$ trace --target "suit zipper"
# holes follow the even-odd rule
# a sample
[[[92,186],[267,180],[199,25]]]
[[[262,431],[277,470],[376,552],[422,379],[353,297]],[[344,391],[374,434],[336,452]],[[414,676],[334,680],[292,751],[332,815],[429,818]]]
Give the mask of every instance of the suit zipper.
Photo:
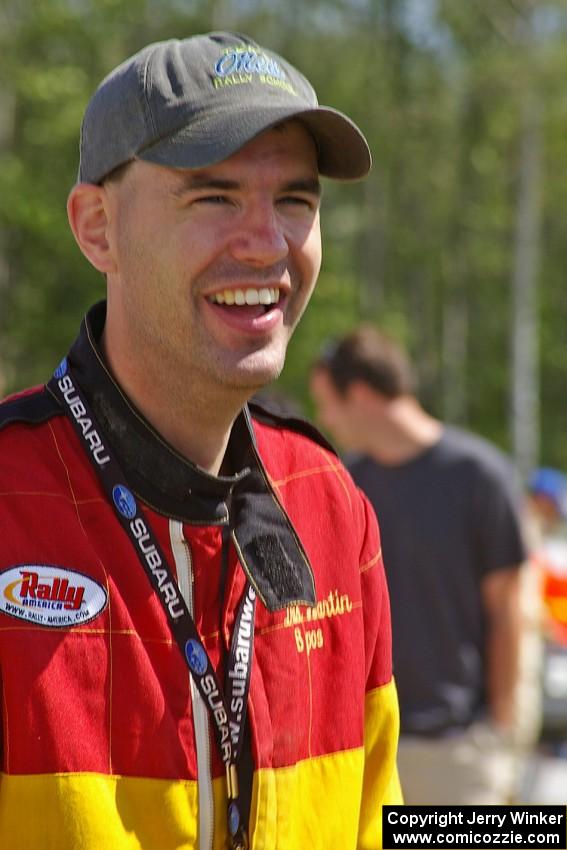
[[[189,676],[196,746],[199,811],[197,850],[212,850],[214,834],[214,805],[211,760],[209,717],[205,704],[190,675]],[[189,544],[184,535],[182,522],[169,520],[170,537],[177,573],[178,586],[191,615],[194,616],[194,581],[192,553]]]

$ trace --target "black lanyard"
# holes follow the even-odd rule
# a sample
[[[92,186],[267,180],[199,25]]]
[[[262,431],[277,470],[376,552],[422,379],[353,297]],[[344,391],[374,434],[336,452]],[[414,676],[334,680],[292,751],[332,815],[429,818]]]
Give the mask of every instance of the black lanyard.
[[[219,751],[226,770],[228,807],[227,816],[232,850],[246,850],[248,843],[247,828],[241,821],[237,766],[242,750],[252,663],[256,593],[247,580],[243,597],[237,612],[226,672],[224,693],[210,659],[158,541],[142,513],[136,498],[126,484],[126,479],[97,422],[89,405],[74,379],[68,359],[64,359],[47,386],[62,404],[98,476],[119,521],[131,541],[140,562],[164,609],[172,632],[212,719]]]

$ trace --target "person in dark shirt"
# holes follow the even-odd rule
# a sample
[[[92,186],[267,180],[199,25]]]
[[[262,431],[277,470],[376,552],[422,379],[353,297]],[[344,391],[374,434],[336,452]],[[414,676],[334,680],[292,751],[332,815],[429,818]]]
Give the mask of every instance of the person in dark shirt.
[[[394,673],[399,691],[401,722],[399,769],[407,804],[482,804],[507,802],[512,794],[514,768],[509,741],[513,729],[519,646],[519,568],[526,556],[521,532],[514,471],[503,454],[485,440],[439,421],[428,414],[415,396],[413,372],[403,349],[371,326],[363,326],[341,340],[315,364],[311,378],[311,388],[320,421],[346,451],[356,452],[347,463],[355,482],[368,496],[378,516],[392,607]]]

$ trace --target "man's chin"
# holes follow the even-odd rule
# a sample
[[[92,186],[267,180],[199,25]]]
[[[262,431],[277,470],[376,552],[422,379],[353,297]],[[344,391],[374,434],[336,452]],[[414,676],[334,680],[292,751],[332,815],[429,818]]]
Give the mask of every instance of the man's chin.
[[[243,373],[239,373],[231,383],[235,389],[239,389],[251,395],[261,390],[275,381],[281,373],[282,368],[269,370],[267,369]]]
[[[253,393],[271,383],[279,377],[283,368],[285,360],[285,352],[259,351],[248,355],[237,362],[230,371],[230,378],[227,374],[228,382],[235,388],[239,388],[243,390],[249,390]]]

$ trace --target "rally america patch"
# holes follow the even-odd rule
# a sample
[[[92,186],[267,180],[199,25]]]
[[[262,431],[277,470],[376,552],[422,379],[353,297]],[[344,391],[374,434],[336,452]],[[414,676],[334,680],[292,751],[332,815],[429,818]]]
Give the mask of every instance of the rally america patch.
[[[0,573],[0,611],[17,618],[41,626],[53,628],[66,628],[87,623],[95,618],[105,609],[108,599],[107,591],[94,580],[76,571],[52,565],[26,564],[10,568]]]

